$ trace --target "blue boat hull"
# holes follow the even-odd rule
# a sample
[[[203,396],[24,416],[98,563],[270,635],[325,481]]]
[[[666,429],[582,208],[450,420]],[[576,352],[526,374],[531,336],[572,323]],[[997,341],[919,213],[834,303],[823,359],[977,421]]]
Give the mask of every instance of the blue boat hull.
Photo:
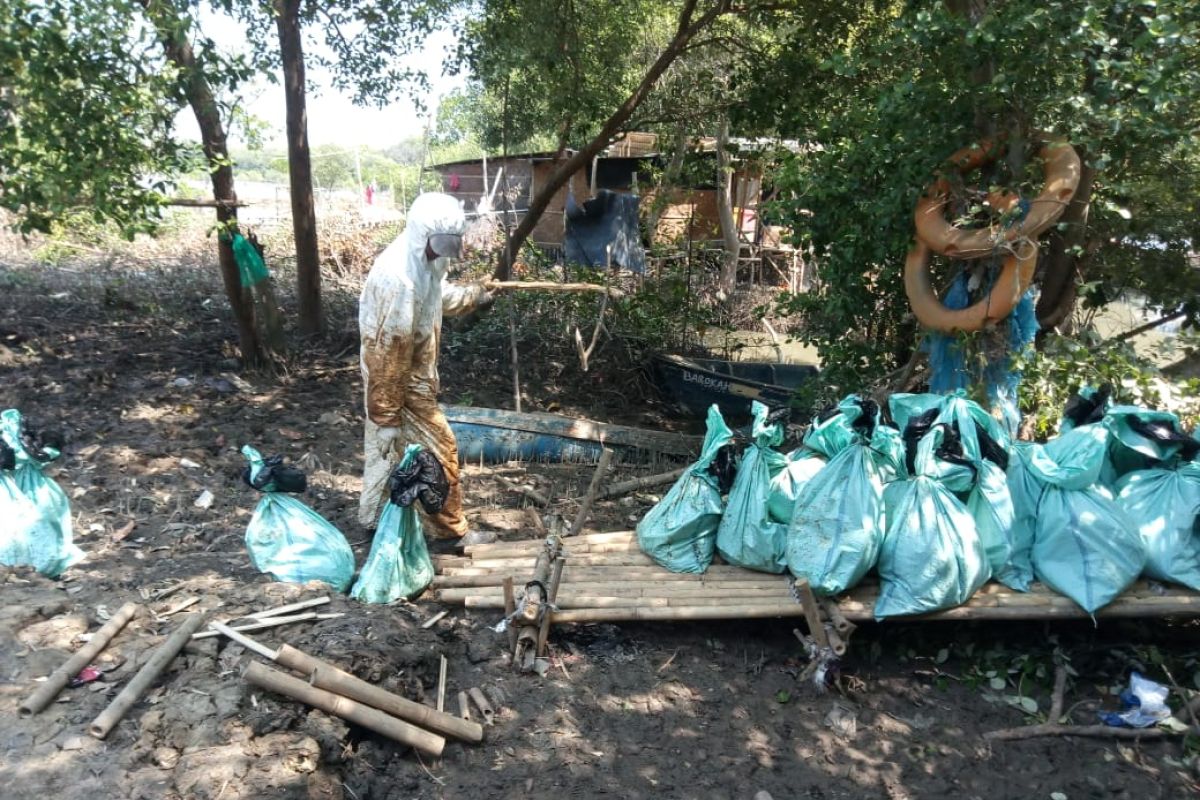
[[[508,461],[561,461],[591,463],[597,462],[604,447],[612,449],[619,461],[632,462],[663,458],[670,460],[694,458],[698,454],[700,441],[699,437],[639,429],[544,413],[527,413],[459,406],[445,406],[444,410],[457,441],[460,460],[469,463],[502,463]]]
[[[659,387],[675,402],[692,414],[703,416],[714,402],[728,418],[749,417],[752,402],[757,400],[772,408],[790,406],[795,390],[806,381],[816,377],[820,373],[816,366],[727,361],[712,359],[687,359],[670,355],[660,355],[654,358],[655,373]]]

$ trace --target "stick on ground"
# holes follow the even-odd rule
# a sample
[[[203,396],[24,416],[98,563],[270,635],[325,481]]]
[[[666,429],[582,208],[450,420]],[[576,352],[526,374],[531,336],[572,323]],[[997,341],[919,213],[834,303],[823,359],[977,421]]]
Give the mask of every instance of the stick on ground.
[[[604,448],[599,461],[591,479],[588,489],[578,512],[567,535],[569,537],[579,534],[585,523],[613,457],[613,451],[608,448]]]

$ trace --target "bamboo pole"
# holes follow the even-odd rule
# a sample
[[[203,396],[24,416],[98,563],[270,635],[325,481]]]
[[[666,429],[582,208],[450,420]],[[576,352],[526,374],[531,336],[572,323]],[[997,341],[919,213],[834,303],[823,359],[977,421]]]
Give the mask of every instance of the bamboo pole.
[[[559,283],[551,281],[501,281],[491,280],[484,283],[485,287],[490,291],[510,291],[515,290],[569,293],[607,293],[614,299],[624,298],[624,292],[616,288],[596,284],[584,283]]]
[[[213,629],[218,631],[234,642],[249,650],[274,661],[277,656],[277,652],[272,650],[258,642],[238,632],[219,622],[212,622],[210,625]]]
[[[134,603],[125,603],[100,629],[93,633],[90,640],[82,646],[48,677],[19,707],[20,717],[28,717],[39,712],[52,702],[67,684],[100,653],[137,613],[138,605]]]
[[[548,592],[548,603],[549,609],[543,614],[538,634],[535,657],[539,657],[544,653],[548,636],[551,618],[549,610],[555,607],[558,598],[564,564],[564,560],[560,557],[555,560]]]
[[[620,598],[635,603],[640,600],[661,599],[723,602],[738,604],[738,598],[753,598],[757,601],[794,602],[793,598],[786,592],[768,588],[728,589],[690,592],[676,592],[664,591],[627,594],[618,587],[598,587],[594,589],[576,586],[565,586],[559,592],[558,599],[579,608],[583,598],[594,597]],[[469,608],[505,608],[503,595],[494,593],[472,593],[451,598],[438,598],[440,602],[465,606]]]
[[[804,616],[801,605],[793,602],[789,604],[771,603],[743,605],[683,606],[615,608],[589,608],[559,611],[554,614],[554,622],[559,624],[572,623],[638,621],[659,621],[769,618]]]
[[[770,576],[761,574],[742,576],[735,574],[711,574],[706,576],[669,573],[632,573],[625,575],[620,569],[591,574],[567,567],[563,579],[565,584],[592,583],[620,583],[623,576],[632,581],[653,580],[659,583],[682,586],[696,586],[731,583],[758,583]],[[513,578],[516,573],[508,572],[490,572],[483,575],[446,575],[435,578],[431,585],[432,589],[440,590],[473,588],[494,589],[502,586],[505,579]]]
[[[702,596],[717,594],[723,591],[770,591],[782,597],[792,597],[785,581],[732,581],[670,582],[656,583],[634,580],[624,582],[609,579],[587,580],[570,580],[562,579],[563,591],[578,594],[583,593],[600,595],[618,593],[624,596],[690,595]],[[447,602],[460,601],[467,596],[502,596],[504,591],[502,586],[443,588],[438,591],[438,599]]]
[[[564,556],[568,567],[573,566],[657,566],[649,556],[639,552],[607,553],[587,553],[575,555],[568,552]],[[465,567],[506,569],[513,572],[532,569],[538,561],[534,555],[508,558],[486,558],[455,562],[448,559],[438,560],[435,556],[435,563],[447,567]]]
[[[712,565],[704,573],[680,573],[670,572],[659,566],[635,565],[626,566],[582,565],[573,566],[569,564],[565,567],[565,576],[586,575],[619,579],[627,577],[637,577],[660,581],[700,581],[717,577],[723,580],[736,580],[741,579],[758,580],[771,577],[770,573],[757,572],[724,565]],[[473,577],[491,577],[501,580],[506,576],[514,576],[520,574],[522,570],[499,568],[449,567],[434,579]]]
[[[559,560],[563,542],[559,536],[547,536],[542,550],[535,561],[533,575],[525,587],[521,613],[514,618],[517,628],[517,640],[514,652],[514,665],[522,672],[533,672],[537,655],[537,644],[542,615],[550,612],[546,606],[547,590],[552,566]]]
[[[570,529],[567,534],[568,538],[575,536],[581,532],[600,489],[601,484],[607,473],[613,457],[613,451],[605,446],[602,451],[599,461],[594,471],[584,498]]]
[[[447,660],[444,655],[440,655],[439,672],[437,690],[436,710],[440,713],[444,712],[444,706],[447,676]]]
[[[91,735],[100,739],[105,738],[111,730],[139,700],[148,687],[158,678],[170,662],[176,657],[205,619],[205,613],[194,613],[183,616],[181,623],[157,649],[152,656],[105,710],[91,723],[88,730]]]
[[[446,714],[394,694],[365,681],[331,664],[285,644],[278,651],[276,660],[280,665],[308,677],[314,686],[368,705],[394,716],[444,735],[470,742],[480,742],[483,736],[482,727],[475,723]]]
[[[508,622],[506,629],[509,645],[509,653],[515,657],[515,651],[517,639],[517,633],[515,625],[513,623],[513,617],[516,607],[513,579],[511,576],[505,578],[502,588],[505,615]]]
[[[444,748],[445,738],[347,697],[322,689],[257,662],[251,662],[243,673],[243,677],[248,683],[268,691],[283,695],[344,719],[433,756],[440,756]]]
[[[634,598],[615,596],[560,596],[555,605],[561,609],[624,608],[647,607],[679,607],[722,606],[732,604],[755,604],[759,603],[780,604],[793,601],[788,598],[775,595],[758,594],[729,597],[724,596],[702,597],[640,597]],[[469,597],[462,602],[467,609],[501,609],[501,601],[494,597]]]

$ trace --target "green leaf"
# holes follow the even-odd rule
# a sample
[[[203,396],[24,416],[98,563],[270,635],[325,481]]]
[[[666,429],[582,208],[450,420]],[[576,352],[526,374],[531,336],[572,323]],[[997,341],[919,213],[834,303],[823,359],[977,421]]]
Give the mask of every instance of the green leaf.
[[[785,704],[789,702],[791,698],[790,692],[786,690],[779,690],[774,697],[776,701],[781,704]]]
[[[945,648],[941,648],[936,655],[935,659],[935,663],[939,664],[943,664],[948,660],[949,656],[949,649]]]
[[[1004,678],[998,677],[994,677],[989,680],[989,685],[991,689],[999,691],[1004,689],[1006,686],[1006,682]]]

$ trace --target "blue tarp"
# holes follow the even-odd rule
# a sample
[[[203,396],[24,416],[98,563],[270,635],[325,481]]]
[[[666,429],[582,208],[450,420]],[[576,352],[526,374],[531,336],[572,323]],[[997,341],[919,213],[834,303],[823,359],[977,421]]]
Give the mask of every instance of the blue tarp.
[[[595,197],[580,205],[568,194],[565,218],[565,253],[567,261],[593,267],[618,266],[637,273],[645,272],[645,252],[641,242],[638,209],[640,199],[636,195],[600,190]],[[611,248],[611,255],[606,253],[606,248]]]

